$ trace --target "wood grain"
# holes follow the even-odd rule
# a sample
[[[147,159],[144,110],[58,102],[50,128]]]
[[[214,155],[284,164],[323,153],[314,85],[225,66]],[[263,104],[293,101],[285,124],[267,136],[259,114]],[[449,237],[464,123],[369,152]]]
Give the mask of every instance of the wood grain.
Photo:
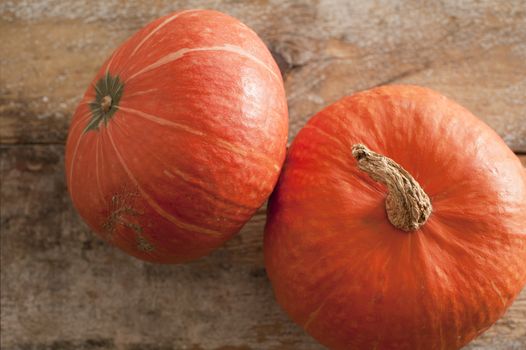
[[[263,265],[262,235],[265,219],[264,208],[224,247],[204,259],[181,266],[150,265],[126,256],[94,236],[74,211],[65,189],[63,169],[64,144],[72,111],[101,63],[121,41],[152,19],[180,8],[215,8],[235,16],[254,28],[271,48],[285,78],[291,121],[291,139],[313,113],[347,94],[385,83],[415,83],[435,88],[463,104],[493,127],[515,151],[526,152],[526,7],[523,2],[475,1],[366,1],[322,0],[313,1],[267,0],[238,2],[153,0],[149,2],[48,0],[21,2],[7,0],[0,3],[0,226],[1,293],[0,348],[8,350],[105,349],[146,350],[190,349],[322,349],[287,318],[274,301]],[[470,345],[466,349],[526,349],[526,289],[496,325]],[[526,156],[520,158],[526,167]]]
[[[84,2],[49,0],[30,4],[7,1],[0,4],[0,53],[2,57],[2,72],[0,88],[0,138],[3,143],[63,143],[66,137],[68,121],[76,105],[98,67],[119,43],[155,17],[183,7],[216,8],[238,17],[259,33],[274,53],[284,72],[289,100],[292,138],[312,114],[345,95],[378,85],[390,83],[409,83],[429,86],[460,102],[494,128],[515,151],[526,152],[526,12],[524,2],[474,1],[381,1],[375,2],[332,0],[308,1],[259,1],[219,3],[215,1],[155,1],[127,3],[103,0]]]
[[[322,349],[289,320],[275,303],[264,268],[262,252],[262,236],[265,218],[263,209],[248,223],[241,233],[212,255],[189,264],[176,266],[153,265],[128,257],[92,234],[73,209],[66,192],[63,170],[63,146],[26,145],[0,147],[1,203],[1,281],[1,349],[153,349]],[[526,343],[526,289],[496,325],[466,349],[521,349]],[[521,159],[526,166],[526,155]]]

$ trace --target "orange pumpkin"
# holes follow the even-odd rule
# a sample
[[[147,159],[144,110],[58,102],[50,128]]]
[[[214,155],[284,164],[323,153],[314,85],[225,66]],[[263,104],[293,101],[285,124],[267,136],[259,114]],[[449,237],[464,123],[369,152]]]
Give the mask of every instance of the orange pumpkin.
[[[66,151],[66,169],[68,188],[75,207],[90,227],[108,241],[134,256],[151,262],[174,263],[195,259],[208,253],[236,233],[265,201],[275,185],[285,156],[288,127],[287,108],[282,79],[278,68],[267,48],[254,32],[237,20],[220,12],[201,10],[190,10],[171,14],[153,21],[118,48],[101,68],[80,103],[71,122]]]
[[[518,159],[495,132],[461,106],[429,89],[413,86],[385,86],[344,98],[315,115],[299,133],[290,148],[283,172],[269,206],[264,246],[266,267],[278,301],[290,317],[321,343],[332,349],[426,349],[458,349],[493,324],[512,302],[526,282],[526,175]]]

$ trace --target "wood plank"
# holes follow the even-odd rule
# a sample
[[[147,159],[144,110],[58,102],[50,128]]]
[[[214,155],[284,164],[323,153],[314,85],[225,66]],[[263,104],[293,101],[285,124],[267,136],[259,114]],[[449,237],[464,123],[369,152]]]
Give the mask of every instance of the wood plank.
[[[128,31],[115,29],[110,31],[97,23],[81,23],[70,21],[27,24],[23,22],[0,22],[0,53],[2,57],[2,72],[0,88],[0,139],[2,143],[65,143],[69,122],[78,102],[105,56],[110,54],[114,46],[128,35]],[[24,52],[24,59],[19,58],[20,52]]]
[[[295,2],[290,0],[279,2],[258,1],[221,3],[210,0],[203,0],[184,5],[193,7],[216,8],[238,17],[257,31],[273,51],[284,73],[289,101],[292,138],[312,114],[345,95],[381,84],[394,83],[413,83],[435,88],[464,105],[494,128],[515,151],[526,152],[526,40],[526,15],[521,2],[501,2],[497,1],[467,2],[446,1],[422,3],[418,0],[379,2],[332,0]],[[2,74],[0,88],[0,137],[1,143],[64,143],[68,123],[76,104],[97,68],[119,43],[153,18],[179,8],[178,2],[157,0],[127,5],[118,1],[97,0],[81,3],[68,0],[56,6],[47,6],[42,2],[6,2],[0,5],[0,47]]]
[[[153,265],[128,257],[92,234],[73,209],[66,192],[63,168],[64,147],[59,145],[45,146],[0,146],[1,246],[1,348],[7,350],[30,349],[48,350],[65,349],[122,349],[126,350],[211,349],[323,349],[292,323],[276,304],[264,268],[262,253],[262,235],[265,219],[263,208],[251,221],[240,234],[210,256],[189,264],[177,266]],[[499,322],[466,349],[478,350],[521,349],[526,345],[526,289]],[[526,156],[520,158],[526,166]]]
[[[227,246],[208,257],[186,265],[166,266],[144,263],[125,255],[102,241],[92,234],[74,211],[66,193],[63,169],[63,146],[3,146],[1,150],[2,243],[1,252],[2,349],[210,349],[222,346],[233,349],[285,348],[289,344],[299,344],[304,349],[319,349],[318,345],[288,320],[275,303],[265,274],[262,256],[262,231],[265,219],[263,211]]]

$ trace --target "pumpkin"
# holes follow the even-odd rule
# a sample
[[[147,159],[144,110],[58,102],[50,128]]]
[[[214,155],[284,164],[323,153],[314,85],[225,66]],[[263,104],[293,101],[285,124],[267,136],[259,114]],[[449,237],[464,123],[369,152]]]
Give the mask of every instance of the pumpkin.
[[[74,113],[69,132],[66,150],[67,185],[74,205],[84,220],[102,237],[127,253],[143,260],[162,263],[178,263],[203,256],[233,236],[266,200],[276,183],[285,155],[288,130],[288,114],[282,78],[279,70],[266,46],[252,30],[238,20],[219,12],[203,10],[189,10],[171,14],[153,21],[130,38],[115,51],[99,70]]]
[[[332,349],[458,349],[493,324],[512,302],[526,282],[526,175],[518,159],[495,132],[458,104],[429,89],[415,86],[384,86],[346,97],[316,114],[299,133],[290,148],[281,177],[269,205],[264,247],[266,268],[278,301],[290,317],[321,343]]]

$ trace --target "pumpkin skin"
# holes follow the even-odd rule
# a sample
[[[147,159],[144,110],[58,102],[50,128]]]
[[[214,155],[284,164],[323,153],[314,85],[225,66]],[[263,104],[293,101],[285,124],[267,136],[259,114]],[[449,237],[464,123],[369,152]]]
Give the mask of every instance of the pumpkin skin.
[[[505,311],[526,283],[526,175],[518,159],[494,131],[461,106],[429,89],[413,86],[384,86],[346,97],[316,114],[299,133],[290,148],[279,182],[270,200],[264,245],[266,266],[277,300],[290,317],[321,343],[332,349],[458,349],[492,325]],[[385,201],[388,190],[358,168],[350,149],[357,143],[364,143],[372,150],[391,158],[413,175],[432,201],[432,211],[427,221],[416,231],[406,232],[394,227],[387,218]]]
[[[180,263],[206,255],[234,235],[265,201],[276,183],[285,157],[288,128],[288,112],[281,74],[267,47],[251,29],[232,17],[215,11],[189,10],[171,14],[153,21],[129,39],[115,51],[101,68],[77,108],[70,126],[66,150],[66,169],[68,189],[75,207],[90,227],[102,237],[127,253],[143,260],[162,263]]]

